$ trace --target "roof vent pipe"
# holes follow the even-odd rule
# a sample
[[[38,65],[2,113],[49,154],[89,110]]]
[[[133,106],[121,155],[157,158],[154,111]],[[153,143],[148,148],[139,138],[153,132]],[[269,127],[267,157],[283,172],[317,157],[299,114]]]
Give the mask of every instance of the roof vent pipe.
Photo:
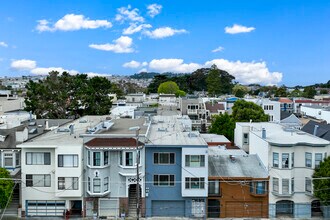
[[[316,136],[319,125],[315,125],[314,128],[313,135]]]
[[[264,128],[262,128],[262,139],[266,139],[266,129]]]

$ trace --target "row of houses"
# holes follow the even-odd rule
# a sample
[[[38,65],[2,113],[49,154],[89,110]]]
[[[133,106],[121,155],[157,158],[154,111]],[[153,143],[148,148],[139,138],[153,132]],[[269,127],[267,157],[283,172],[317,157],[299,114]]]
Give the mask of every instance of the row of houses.
[[[107,116],[88,116],[72,121],[35,120],[31,116],[20,129],[3,129],[0,155],[1,165],[11,171],[18,194],[18,211],[21,216],[61,216],[65,214],[79,216],[136,216],[139,206],[139,215],[147,217],[158,216],[174,216],[194,218],[207,217],[274,217],[288,216],[299,218],[309,218],[313,216],[321,216],[327,212],[313,195],[312,174],[322,160],[330,154],[330,142],[287,125],[276,123],[236,123],[234,146],[223,135],[203,134],[192,130],[193,122],[187,115],[169,115],[165,114],[135,119],[125,118],[112,119]]]

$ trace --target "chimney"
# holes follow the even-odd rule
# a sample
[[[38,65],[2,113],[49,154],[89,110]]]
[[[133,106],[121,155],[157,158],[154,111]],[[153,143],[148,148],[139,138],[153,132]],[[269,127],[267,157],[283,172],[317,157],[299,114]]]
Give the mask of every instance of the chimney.
[[[262,139],[266,139],[266,129],[264,128],[262,128]]]
[[[70,124],[69,128],[70,130],[70,134],[71,136],[74,132],[74,124]]]
[[[315,125],[314,128],[313,135],[316,136],[319,125]]]
[[[49,124],[48,119],[46,119],[45,124],[45,130],[49,130]]]

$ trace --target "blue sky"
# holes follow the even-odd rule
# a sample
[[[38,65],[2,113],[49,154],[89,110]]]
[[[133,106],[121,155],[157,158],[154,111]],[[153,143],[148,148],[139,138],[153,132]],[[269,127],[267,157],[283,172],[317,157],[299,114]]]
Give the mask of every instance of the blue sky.
[[[73,74],[84,73],[91,75],[104,75],[111,74],[129,75],[140,71],[171,72],[191,72],[198,68],[207,67],[213,64],[235,76],[237,81],[244,84],[252,83],[286,85],[305,85],[328,81],[330,77],[330,1],[277,0],[273,1],[227,1],[215,0],[193,1],[182,0],[142,1],[110,0],[70,1],[66,0],[48,1],[11,1],[1,1],[0,14],[0,76],[14,76],[44,74],[51,70],[68,71]]]

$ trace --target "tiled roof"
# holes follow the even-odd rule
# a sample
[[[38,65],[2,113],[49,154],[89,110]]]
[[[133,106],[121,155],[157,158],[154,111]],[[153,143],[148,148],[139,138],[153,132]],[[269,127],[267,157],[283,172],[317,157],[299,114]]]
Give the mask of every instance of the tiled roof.
[[[281,103],[292,103],[293,101],[287,98],[280,98],[279,101]]]
[[[88,147],[92,147],[90,148],[97,147],[136,147],[136,139],[132,138],[95,138],[84,144]],[[143,143],[141,142],[139,142],[139,146],[143,145]]]

